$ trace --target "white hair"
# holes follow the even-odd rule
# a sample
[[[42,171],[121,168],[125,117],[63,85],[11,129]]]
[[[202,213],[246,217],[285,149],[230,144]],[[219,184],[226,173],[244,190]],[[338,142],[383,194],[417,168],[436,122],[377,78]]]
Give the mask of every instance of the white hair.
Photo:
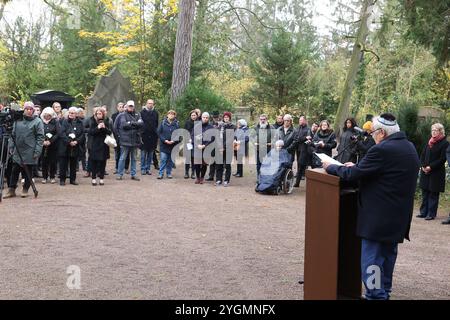
[[[290,114],[286,114],[285,116],[284,114],[283,120],[286,121],[292,121],[293,120],[291,115]]]
[[[282,140],[277,140],[275,144],[276,147],[283,147],[284,145],[284,141]]]
[[[68,112],[73,112],[78,113],[79,112],[79,108],[75,107],[70,107],[68,110]]]
[[[203,116],[207,116],[209,119],[210,115],[208,112],[203,112],[202,114],[202,118]]]
[[[440,123],[436,123],[432,125],[431,128],[432,130],[433,128],[437,130],[441,133],[443,134],[441,135],[445,135],[445,130],[444,126]]]
[[[389,136],[400,131],[400,128],[396,120],[391,121],[380,117],[381,116],[378,116],[373,118],[373,130],[376,130],[381,129],[385,131],[387,137],[388,136]]]
[[[242,126],[247,126],[247,123],[245,119],[241,119],[237,121],[239,122],[238,123]]]
[[[53,119],[57,117],[56,113],[53,109],[52,107],[46,107],[41,113],[40,117],[42,118],[40,119],[44,119],[47,114],[51,115]]]

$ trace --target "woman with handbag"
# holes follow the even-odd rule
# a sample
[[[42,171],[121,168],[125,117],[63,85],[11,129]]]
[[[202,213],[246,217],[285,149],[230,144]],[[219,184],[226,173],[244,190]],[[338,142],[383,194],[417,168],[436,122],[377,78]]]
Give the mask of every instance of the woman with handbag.
[[[91,117],[89,124],[88,139],[89,161],[91,165],[92,177],[92,185],[97,186],[97,176],[99,179],[99,184],[104,185],[104,179],[106,163],[109,155],[109,145],[105,144],[105,139],[108,143],[107,135],[108,136],[112,133],[109,121],[105,121],[105,111],[101,108],[99,108],[94,111],[94,116]]]

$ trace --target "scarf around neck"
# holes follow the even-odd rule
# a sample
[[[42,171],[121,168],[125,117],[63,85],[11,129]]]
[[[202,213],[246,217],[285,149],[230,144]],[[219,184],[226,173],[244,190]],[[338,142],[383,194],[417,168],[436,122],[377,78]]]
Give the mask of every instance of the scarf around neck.
[[[433,148],[432,147],[443,139],[445,138],[445,136],[441,134],[438,134],[440,135],[434,137],[432,136],[429,141],[428,144],[429,148]]]

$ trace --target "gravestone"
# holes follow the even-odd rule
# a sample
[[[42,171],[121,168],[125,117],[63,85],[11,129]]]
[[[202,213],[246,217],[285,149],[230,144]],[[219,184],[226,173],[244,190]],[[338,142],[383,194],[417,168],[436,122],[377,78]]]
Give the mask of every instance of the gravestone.
[[[91,97],[88,98],[87,103],[87,116],[93,116],[93,107],[98,106],[106,105],[108,109],[108,116],[115,112],[117,103],[121,102],[125,103],[129,100],[134,100],[137,107],[137,103],[135,95],[132,90],[132,86],[130,80],[122,75],[118,68],[114,67],[109,74],[100,78]]]
[[[235,121],[236,123],[239,119],[243,119],[246,120],[249,124],[253,122],[253,116],[250,107],[242,106],[236,106],[235,109],[233,116],[234,123]]]

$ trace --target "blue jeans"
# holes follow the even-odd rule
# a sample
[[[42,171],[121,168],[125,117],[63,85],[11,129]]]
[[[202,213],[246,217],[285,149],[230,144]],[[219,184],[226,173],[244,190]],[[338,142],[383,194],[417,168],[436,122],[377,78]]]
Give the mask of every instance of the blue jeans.
[[[154,152],[152,149],[151,151],[141,150],[141,172],[144,173],[149,172],[150,170],[153,158],[153,154]]]
[[[136,148],[134,147],[129,147],[121,146],[120,151],[121,149],[120,160],[119,158],[118,174],[119,176],[123,176],[125,168],[125,161],[129,153],[130,157],[131,176],[135,176],[136,174]]]
[[[172,170],[173,166],[173,163],[171,159],[171,154],[170,154],[162,152],[160,154],[160,167],[159,174],[161,177],[164,173],[165,168],[166,170],[167,175],[171,175]]]
[[[392,281],[395,264],[396,263],[398,244],[396,243],[385,243],[363,239],[362,240],[361,265],[361,272],[362,278],[366,291],[365,295],[367,300],[386,300],[390,298],[390,294],[392,290]]]

